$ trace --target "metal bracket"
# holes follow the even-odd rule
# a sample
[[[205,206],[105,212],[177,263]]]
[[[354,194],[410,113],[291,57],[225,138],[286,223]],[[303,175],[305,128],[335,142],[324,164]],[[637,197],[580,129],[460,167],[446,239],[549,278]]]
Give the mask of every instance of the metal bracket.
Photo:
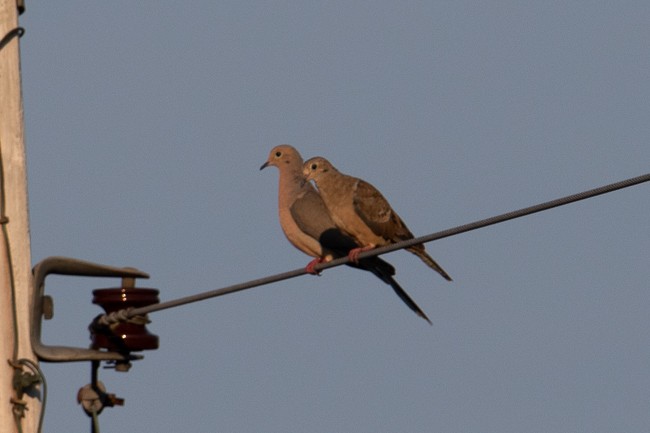
[[[116,277],[149,278],[148,274],[133,268],[120,268],[64,257],[55,257],[45,258],[33,268],[33,302],[31,322],[31,339],[32,349],[40,360],[51,362],[102,361],[126,361],[134,359],[141,359],[142,355],[127,355],[117,352],[62,346],[49,346],[42,343],[41,338],[41,328],[44,311],[44,302],[46,298],[44,294],[46,277],[51,274],[97,277]]]

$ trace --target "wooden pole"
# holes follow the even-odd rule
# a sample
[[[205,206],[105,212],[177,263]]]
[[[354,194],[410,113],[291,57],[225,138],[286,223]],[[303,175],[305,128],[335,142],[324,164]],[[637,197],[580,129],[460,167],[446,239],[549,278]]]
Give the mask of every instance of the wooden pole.
[[[19,39],[16,35],[0,49],[0,151],[2,167],[2,185],[4,202],[0,211],[3,218],[0,234],[0,433],[19,432],[13,412],[19,405],[14,404],[19,397],[13,387],[12,382],[16,369],[7,362],[23,358],[36,362],[30,343],[29,315],[31,299],[31,266],[26,172],[20,66]],[[24,433],[36,432],[41,409],[39,393],[24,394],[21,399],[27,406],[20,421]],[[4,37],[18,27],[18,12],[16,0],[0,0],[0,39]],[[25,373],[31,372],[28,368],[22,368]]]

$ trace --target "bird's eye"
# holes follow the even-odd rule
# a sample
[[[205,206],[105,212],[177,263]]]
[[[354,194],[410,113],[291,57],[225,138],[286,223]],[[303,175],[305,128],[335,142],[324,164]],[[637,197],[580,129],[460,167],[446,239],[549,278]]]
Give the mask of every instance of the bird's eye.
[[[278,151],[275,153],[275,156],[279,158],[281,155],[282,157],[282,152]]]
[[[315,163],[311,165],[311,168],[312,170],[316,170],[318,168],[317,163],[316,165]]]

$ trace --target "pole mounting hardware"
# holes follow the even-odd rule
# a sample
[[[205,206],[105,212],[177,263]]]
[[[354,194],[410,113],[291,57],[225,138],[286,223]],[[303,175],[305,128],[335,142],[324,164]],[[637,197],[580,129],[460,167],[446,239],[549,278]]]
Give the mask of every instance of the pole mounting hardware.
[[[123,268],[104,265],[66,257],[55,256],[44,259],[33,268],[33,302],[31,322],[31,342],[33,350],[40,360],[51,362],[102,361],[110,361],[127,364],[130,360],[141,359],[142,355],[132,355],[130,350],[144,350],[128,346],[119,350],[99,350],[105,346],[93,344],[93,348],[83,348],[63,346],[52,346],[44,344],[41,340],[41,329],[43,316],[51,317],[53,312],[51,298],[45,295],[45,280],[47,276],[52,274],[78,276],[97,277],[116,277],[124,279],[126,287],[110,289],[97,289],[111,294],[115,291],[126,291],[121,293],[121,299],[125,300],[132,297],[130,290],[135,290],[134,295],[137,299],[137,291],[146,291],[150,295],[145,302],[149,304],[156,303],[158,290],[133,288],[133,278],[149,278],[148,274],[133,268]],[[149,337],[147,349],[157,348],[157,336],[147,333]]]

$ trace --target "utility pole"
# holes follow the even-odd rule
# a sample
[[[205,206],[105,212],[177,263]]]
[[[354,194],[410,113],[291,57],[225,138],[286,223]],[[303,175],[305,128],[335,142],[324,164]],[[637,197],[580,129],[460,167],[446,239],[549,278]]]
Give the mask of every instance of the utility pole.
[[[22,425],[22,432],[29,433],[36,432],[41,411],[40,388],[37,384],[28,393],[16,392],[13,383],[15,377],[23,378],[36,377],[26,366],[25,362],[38,365],[30,344],[30,326],[31,284],[32,280],[28,212],[26,159],[25,152],[20,66],[19,35],[16,31],[18,27],[18,10],[23,1],[11,0],[0,0],[0,38],[3,42],[0,52],[0,155],[1,159],[0,232],[0,433],[14,433],[19,431],[17,421]]]

